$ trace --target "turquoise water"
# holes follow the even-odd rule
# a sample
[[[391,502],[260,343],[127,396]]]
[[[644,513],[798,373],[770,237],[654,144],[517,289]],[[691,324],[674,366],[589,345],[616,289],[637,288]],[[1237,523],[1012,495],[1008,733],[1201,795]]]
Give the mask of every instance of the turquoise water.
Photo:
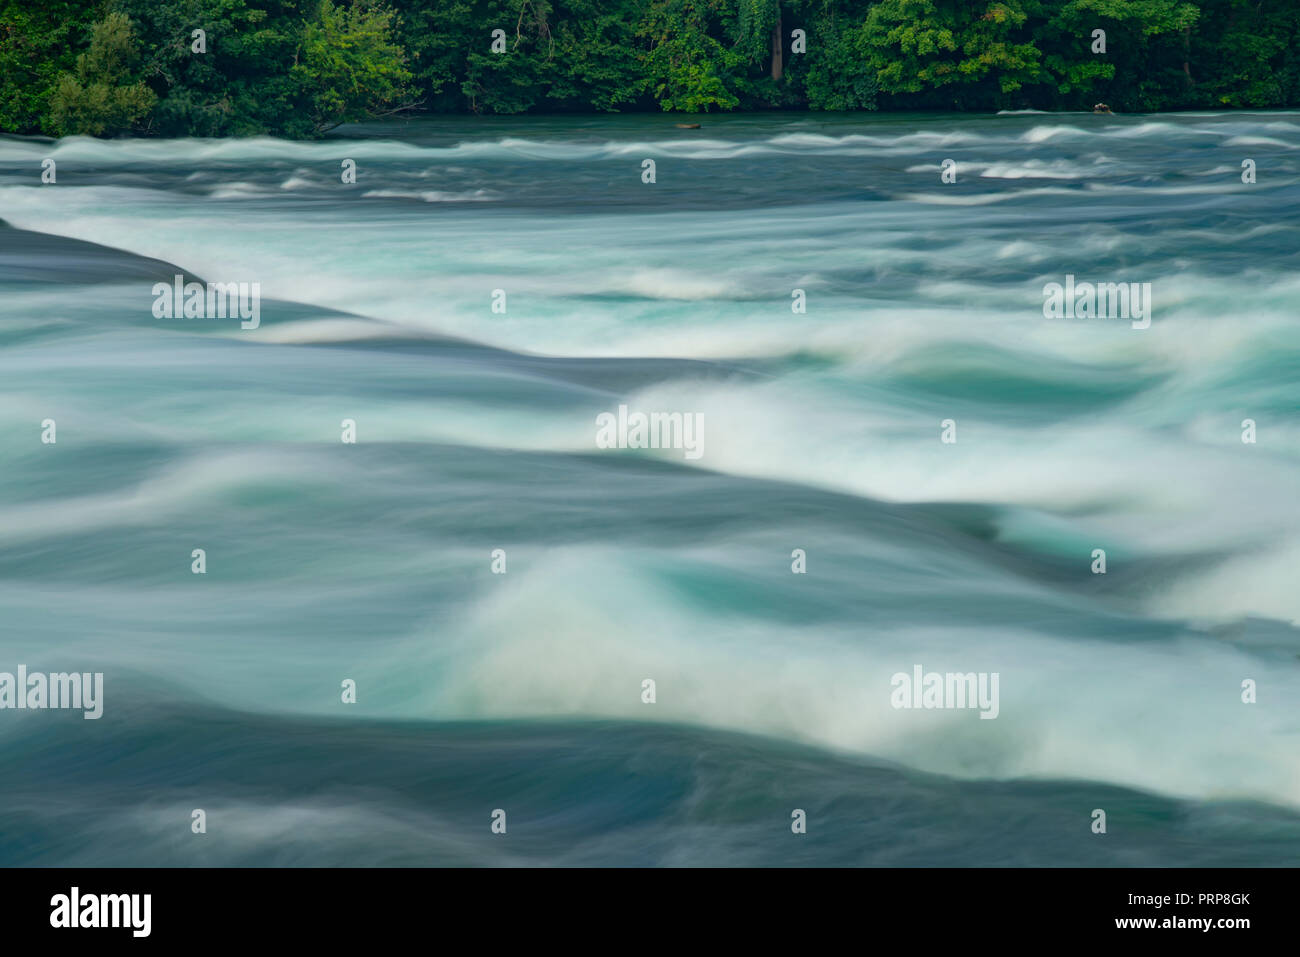
[[[0,864],[582,864],[1083,865],[1294,864],[1300,849],[1300,113],[1269,114],[705,117],[702,130],[678,130],[670,117],[415,121],[352,127],[323,142],[0,138],[0,585],[0,671],[103,671],[105,713],[0,710]],[[924,670],[1000,674],[1000,714],[892,709],[891,675]],[[152,285],[180,272],[204,281],[260,283],[261,321],[154,318]],[[1065,279],[1152,284],[1152,322],[1043,318],[1043,286]],[[597,448],[596,416],[619,406],[703,414],[704,450]],[[791,809],[807,811],[808,834],[790,833]],[[191,809],[207,811],[208,833],[191,834]],[[1090,833],[1092,809],[1107,810],[1107,834]],[[489,832],[495,808],[507,810],[507,835]],[[1094,548],[1107,551],[1106,575],[1090,572]],[[339,182],[344,159],[356,161],[357,183]],[[793,550],[807,553],[807,574],[791,574]]]

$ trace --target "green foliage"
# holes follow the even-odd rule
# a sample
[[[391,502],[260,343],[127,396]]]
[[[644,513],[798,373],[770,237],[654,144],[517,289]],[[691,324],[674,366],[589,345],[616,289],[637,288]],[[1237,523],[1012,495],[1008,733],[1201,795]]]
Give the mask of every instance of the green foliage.
[[[882,93],[900,96],[900,104],[912,106],[950,106],[958,108],[994,108],[1006,102],[1005,95],[1037,82],[1042,74],[1041,56],[1027,27],[1030,9],[1038,6],[1021,0],[981,3],[953,2],[945,3],[928,0],[884,0],[872,7],[858,36],[858,50],[869,70],[874,72]]]
[[[877,108],[878,82],[876,72],[859,53],[856,32],[837,29],[833,18],[821,18],[809,32],[809,50],[804,61],[796,59],[787,75],[794,81],[802,80],[809,109],[828,111],[873,110]],[[797,72],[803,61],[807,63],[807,74],[802,76]]]
[[[1191,43],[1191,57],[1201,92],[1197,105],[1216,109],[1231,108],[1251,109],[1293,107],[1300,99],[1300,4],[1280,4],[1260,3],[1255,0],[1205,0]]]
[[[76,134],[109,135],[130,130],[153,108],[156,97],[136,76],[135,71],[139,58],[129,19],[122,13],[111,13],[93,26],[89,50],[78,56],[75,73],[65,73],[59,79],[50,101],[50,125],[61,135]]]
[[[296,0],[264,0],[253,5],[245,0],[111,0],[130,14],[141,30],[141,45],[150,52],[144,67],[145,82],[161,97],[153,118],[153,129],[163,135],[213,136],[270,134],[310,137],[315,125],[304,111],[300,87],[289,75],[299,49],[306,17]],[[206,52],[193,52],[193,33],[200,28],[206,33]]]
[[[712,107],[730,111],[739,104],[734,75],[744,61],[743,51],[725,42],[720,16],[725,5],[721,0],[656,0],[650,5],[637,35],[649,42],[649,49],[640,57],[656,100],[664,111],[706,112]]]
[[[399,108],[407,96],[412,74],[404,67],[404,52],[392,39],[395,11],[381,5],[353,1],[350,6],[336,6],[332,0],[320,0],[315,17],[305,24],[297,57],[290,75],[307,103],[313,132],[320,133],[349,120],[357,120]]]
[[[38,0],[0,0],[0,129],[18,132],[146,132],[159,135],[314,137],[340,123],[407,110],[486,113],[663,110],[689,113],[773,107],[820,110],[918,109],[993,110],[1003,108],[1086,109],[1103,100],[1117,111],[1295,107],[1300,100],[1300,4],[1251,0]],[[807,49],[793,52],[790,31],[805,30]],[[1106,52],[1092,52],[1092,31],[1105,30]],[[206,53],[191,49],[195,29],[206,31]],[[505,52],[491,49],[493,30],[505,33]]]
[[[1044,44],[1052,50],[1045,63],[1055,82],[1055,92],[1067,105],[1084,106],[1088,98],[1102,99],[1119,111],[1142,111],[1191,106],[1194,101],[1190,80],[1185,70],[1184,39],[1197,23],[1199,7],[1181,0],[1068,0],[1055,6],[1047,23],[1040,29]],[[1108,51],[1103,55],[1091,54],[1091,32],[1095,29],[1105,30]]]
[[[569,4],[568,18],[560,21],[552,28],[553,48],[548,51],[548,60],[554,67],[548,97],[549,103],[560,109],[594,109],[600,111],[613,111],[645,100],[650,83],[642,71],[638,58],[624,54],[636,50],[636,21],[622,10],[599,0],[580,0]]]
[[[542,93],[538,80],[539,66],[536,59],[524,53],[508,51],[504,54],[471,53],[468,59],[466,79],[460,85],[471,111],[508,114],[525,112],[533,107]]]
[[[762,60],[770,53],[771,33],[777,20],[779,4],[776,0],[735,0],[735,24],[732,31],[733,49],[747,62],[757,62]]]
[[[504,5],[505,9],[490,22],[506,35],[504,53],[492,53],[485,36],[471,47],[466,60],[465,78],[459,86],[472,111],[508,114],[524,112],[532,108],[545,94],[544,76],[552,70],[554,43],[549,20],[551,9],[548,3],[529,0],[518,0]]]
[[[102,14],[100,0],[46,0],[36,3],[31,0],[0,0],[0,131],[55,133],[50,113],[50,101],[61,76],[75,70],[78,53],[86,50],[92,31],[92,25]]]

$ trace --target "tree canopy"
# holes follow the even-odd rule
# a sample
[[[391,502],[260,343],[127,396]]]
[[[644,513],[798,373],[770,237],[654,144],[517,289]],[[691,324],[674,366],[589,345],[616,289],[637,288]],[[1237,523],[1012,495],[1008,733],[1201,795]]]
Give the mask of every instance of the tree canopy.
[[[318,136],[339,123],[401,111],[489,113],[661,110],[688,113],[760,109],[907,110],[1087,109],[1100,99],[1117,111],[1292,107],[1300,103],[1300,5],[1266,0],[654,0],[41,0],[0,0],[0,130],[17,133]]]

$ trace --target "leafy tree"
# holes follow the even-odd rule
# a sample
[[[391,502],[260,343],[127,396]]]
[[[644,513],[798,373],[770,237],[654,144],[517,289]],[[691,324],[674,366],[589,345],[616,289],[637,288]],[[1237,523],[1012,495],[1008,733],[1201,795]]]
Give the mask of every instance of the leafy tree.
[[[50,102],[61,75],[75,71],[77,54],[85,50],[95,21],[102,15],[100,0],[44,0],[40,4],[28,0],[0,0],[0,130],[15,132],[35,132],[58,133],[51,125]]]
[[[1081,106],[1096,95],[1118,110],[1145,111],[1189,104],[1192,83],[1186,41],[1199,15],[1199,7],[1183,0],[1066,0],[1040,30],[1040,42],[1053,51],[1045,60],[1049,73],[1056,78],[1056,93],[1067,96],[1066,105]],[[1096,28],[1106,32],[1107,52],[1104,58],[1091,53],[1091,33]]]
[[[726,6],[720,0],[656,0],[647,11],[637,35],[649,41],[651,49],[641,58],[656,100],[664,111],[707,112],[711,106],[728,111],[741,102],[733,89],[735,82],[733,74],[744,63],[744,55],[723,42],[718,21]]]
[[[805,80],[807,104],[811,109],[825,111],[876,110],[877,106],[878,83],[874,72],[858,54],[858,48],[852,35],[831,33],[810,52],[810,68]]]
[[[443,0],[435,4],[424,0],[392,0],[399,14],[398,39],[408,52],[416,90],[427,108],[440,112],[464,111],[469,106],[459,87],[465,77],[467,57],[473,52],[487,50],[489,29],[506,26],[503,0]]]
[[[548,100],[561,109],[589,109],[613,111],[626,106],[649,106],[649,82],[643,74],[636,54],[637,45],[635,12],[640,10],[639,3],[610,4],[601,0],[570,0],[566,17],[556,23],[550,32],[555,44],[549,58],[554,66]]]
[[[51,125],[60,135],[75,134],[102,135],[123,132],[131,129],[152,110],[156,97],[134,73],[139,58],[129,20],[123,13],[111,13],[94,25],[89,50],[78,56],[75,73],[61,75],[51,100]]]
[[[471,111],[508,114],[525,112],[533,107],[544,92],[541,88],[538,65],[535,57],[526,52],[508,52],[503,54],[471,53],[467,63],[466,78],[460,85]]]
[[[1191,37],[1192,59],[1197,65],[1194,75],[1198,88],[1197,105],[1215,108],[1280,108],[1300,101],[1300,5],[1268,4],[1250,0],[1203,0],[1201,16]]]
[[[296,0],[263,0],[253,7],[245,0],[114,0],[139,27],[142,47],[149,52],[143,70],[145,81],[160,98],[151,124],[154,131],[167,136],[214,136],[272,134],[303,137],[313,134],[310,118],[302,115],[298,86],[288,76],[299,44],[304,19]],[[194,52],[193,31],[204,30],[206,52]]]
[[[805,30],[807,43],[805,53],[787,56],[784,65],[784,79],[792,106],[803,106],[815,110],[847,111],[876,109],[878,87],[874,70],[870,70],[857,50],[858,31],[871,5],[869,0],[806,0],[788,3],[783,21],[783,42],[788,41],[791,30],[797,27]]]
[[[873,70],[881,92],[899,97],[899,105],[989,108],[1006,101],[1004,96],[1038,81],[1041,74],[1040,53],[1025,27],[1030,15],[1023,0],[984,3],[940,2],[933,0],[883,0],[872,7],[858,36],[858,49],[869,69]]]
[[[318,136],[337,124],[415,107],[437,112],[601,111],[658,109],[685,112],[782,107],[821,110],[1042,108],[1080,110],[1102,99],[1118,111],[1295,107],[1300,98],[1300,4],[1253,0],[38,0],[0,0],[0,129],[26,133],[71,130],[203,136],[247,135]],[[794,26],[806,30],[807,48],[795,56],[788,43]],[[492,30],[505,31],[505,52],[490,51]],[[1106,53],[1092,52],[1092,32],[1106,31]],[[192,50],[193,31],[206,31],[206,52]]]
[[[332,0],[320,0],[315,17],[304,25],[299,49],[291,73],[307,102],[313,133],[320,134],[344,122],[409,108],[408,87],[413,75],[405,68],[403,51],[392,39],[395,11],[384,6],[357,0],[346,6],[336,6]]]

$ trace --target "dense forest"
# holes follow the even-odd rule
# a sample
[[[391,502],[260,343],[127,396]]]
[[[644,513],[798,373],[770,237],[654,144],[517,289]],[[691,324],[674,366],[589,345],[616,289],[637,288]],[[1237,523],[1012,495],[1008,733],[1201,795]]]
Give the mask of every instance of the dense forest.
[[[908,110],[1089,109],[1100,100],[1116,111],[1293,107],[1300,103],[1300,2],[1293,0],[593,0],[0,0],[0,130],[17,133],[318,136],[342,122],[405,112],[493,113],[664,110],[694,113],[720,110]]]

